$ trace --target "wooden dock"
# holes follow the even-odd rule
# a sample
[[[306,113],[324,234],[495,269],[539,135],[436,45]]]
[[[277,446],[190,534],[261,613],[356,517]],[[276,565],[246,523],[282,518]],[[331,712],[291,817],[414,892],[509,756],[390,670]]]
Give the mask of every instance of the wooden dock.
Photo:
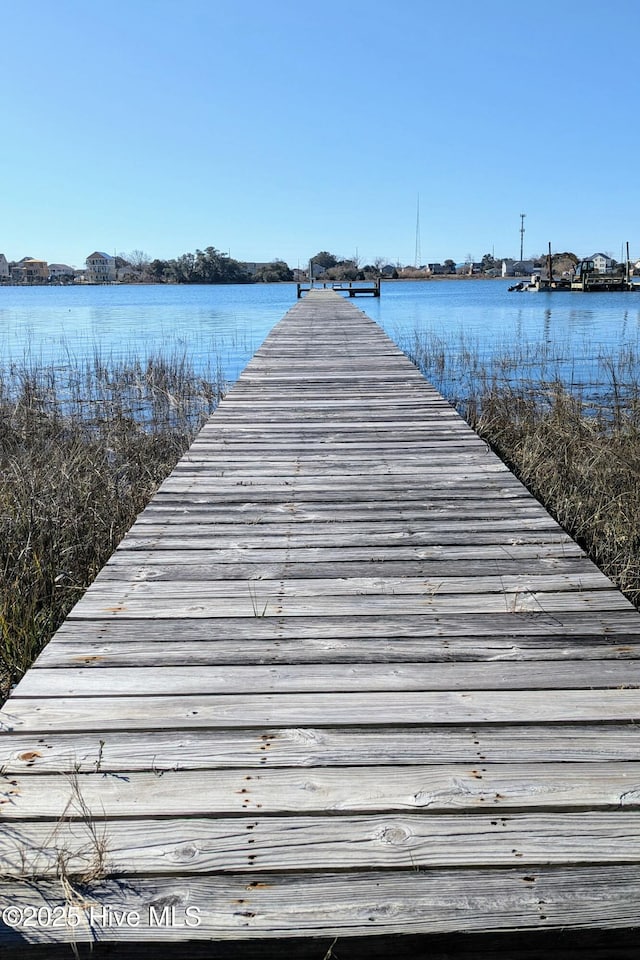
[[[438,937],[458,937],[456,957],[494,957],[496,938],[507,937],[524,960],[541,937],[558,950],[563,937],[594,937],[606,933],[606,953],[581,952],[580,957],[636,956],[638,946],[613,948],[640,920],[640,616],[375,324],[346,299],[330,291],[311,291],[279,323],[0,713],[0,943],[4,955],[54,956],[54,944],[119,942],[118,956],[143,956],[141,943],[178,944],[183,957],[255,957],[325,956],[343,959],[405,955],[401,948],[419,936],[423,952],[408,955],[436,957]]]
[[[319,280],[312,282],[299,282],[296,284],[297,292],[297,299],[299,299],[305,294],[313,290],[330,289],[336,292],[347,292],[350,298],[362,295],[371,295],[374,297],[380,297],[381,289],[381,278],[379,277],[368,281],[325,281]]]

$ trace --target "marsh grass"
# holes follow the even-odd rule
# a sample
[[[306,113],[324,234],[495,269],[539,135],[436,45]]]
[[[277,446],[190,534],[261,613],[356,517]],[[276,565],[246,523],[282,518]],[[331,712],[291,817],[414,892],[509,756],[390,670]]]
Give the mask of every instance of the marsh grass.
[[[98,355],[65,368],[17,364],[0,371],[0,699],[24,672],[88,586],[138,514],[188,446],[201,425],[217,403],[224,387],[219,369],[206,376],[197,375],[184,357],[152,357],[144,362],[133,360],[102,360]]]
[[[541,344],[518,343],[483,358],[478,346],[464,342],[463,338],[446,342],[419,333],[404,348],[429,380],[447,397],[555,518],[636,606],[640,606],[640,354],[631,346],[614,353],[591,350],[587,343],[578,351],[545,342]]]

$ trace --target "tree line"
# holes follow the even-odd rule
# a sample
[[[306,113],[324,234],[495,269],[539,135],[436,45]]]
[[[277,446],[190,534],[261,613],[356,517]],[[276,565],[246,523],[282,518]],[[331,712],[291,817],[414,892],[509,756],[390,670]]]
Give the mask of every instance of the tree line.
[[[173,259],[152,259],[141,251],[134,251],[129,255],[118,258],[123,266],[130,266],[135,272],[139,279],[157,283],[194,284],[212,284],[266,282],[289,281],[293,280],[293,273],[284,261],[276,259],[269,263],[260,265],[255,271],[249,270],[246,264],[233,258],[212,246],[203,249],[185,253]]]
[[[172,259],[153,259],[138,249],[117,258],[117,267],[132,267],[131,282],[143,281],[159,283],[192,284],[252,283],[259,282],[292,282],[294,273],[287,263],[279,258],[256,267],[237,260],[212,246],[186,253]],[[310,259],[314,276],[329,280],[371,280],[383,275],[399,277],[424,276],[428,272],[426,267],[401,267],[398,263],[394,268],[383,258],[376,258],[372,263],[362,264],[357,255],[347,258],[341,258],[327,250],[321,250]],[[469,253],[467,260],[469,266],[473,265],[479,273],[494,275],[500,272],[502,260],[486,252],[478,264],[472,264],[473,258]],[[579,259],[573,253],[562,253],[553,255],[554,271],[571,269]],[[439,267],[438,273],[455,275],[458,267],[453,259],[446,259]],[[534,259],[534,264],[546,263],[546,256]]]
[[[198,284],[272,282],[293,281],[294,272],[284,260],[277,258],[254,269],[212,246],[204,249],[186,253],[171,259],[152,259],[142,251],[136,250],[116,258],[118,268],[131,267],[129,278],[133,283],[140,280],[157,283]],[[357,256],[349,259],[341,258],[327,251],[320,251],[310,260],[315,275],[337,280],[367,280],[381,275],[386,261],[378,257],[373,264],[361,265]]]

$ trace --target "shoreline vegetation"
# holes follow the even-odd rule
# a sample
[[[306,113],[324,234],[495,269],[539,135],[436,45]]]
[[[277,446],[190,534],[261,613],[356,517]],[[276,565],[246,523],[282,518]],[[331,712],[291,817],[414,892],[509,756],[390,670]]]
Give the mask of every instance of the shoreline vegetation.
[[[13,364],[0,372],[0,703],[57,629],[216,406],[226,387],[218,367],[201,375],[185,356],[155,356],[145,360],[104,360],[97,355],[87,361],[73,361],[65,371],[44,365]],[[415,333],[400,345],[435,387],[440,390],[591,557],[637,607],[640,603],[640,358],[633,350],[597,357],[597,382],[583,383],[559,363],[557,346],[516,344],[483,358],[479,346],[457,339],[441,340],[428,331]],[[579,358],[572,357],[572,372],[579,368]]]
[[[640,607],[640,354],[633,347],[593,356],[588,343],[582,344],[583,355],[572,345],[518,343],[483,359],[479,346],[460,340],[442,341],[427,333],[414,334],[412,343],[400,344],[428,380],[443,394],[548,511],[636,607]]]
[[[201,377],[184,356],[154,356],[145,361],[101,359],[97,354],[90,361],[74,361],[66,371],[47,365],[12,365],[0,372],[0,704],[51,637],[100,570],[135,519],[176,464],[225,390],[219,369]]]

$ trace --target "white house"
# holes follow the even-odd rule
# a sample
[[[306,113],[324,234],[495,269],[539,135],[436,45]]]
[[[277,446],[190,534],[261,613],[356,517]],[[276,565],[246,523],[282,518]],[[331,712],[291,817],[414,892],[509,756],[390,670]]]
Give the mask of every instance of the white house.
[[[86,278],[88,283],[104,283],[115,282],[117,278],[116,262],[116,258],[103,252],[95,251],[86,260]]]
[[[614,262],[612,259],[601,253],[596,253],[590,258],[594,263],[594,269],[599,273],[607,273],[613,268]]]
[[[502,261],[501,273],[502,277],[510,277],[514,276],[513,266],[515,262],[513,259],[507,258]]]
[[[10,276],[9,264],[5,255],[0,253],[0,280],[8,280]]]
[[[516,261],[507,259],[502,262],[502,277],[508,277],[529,276],[540,268],[536,268],[532,260]]]
[[[75,272],[73,267],[65,264],[57,263],[49,264],[49,275],[50,279],[56,279],[62,277],[73,277]]]

